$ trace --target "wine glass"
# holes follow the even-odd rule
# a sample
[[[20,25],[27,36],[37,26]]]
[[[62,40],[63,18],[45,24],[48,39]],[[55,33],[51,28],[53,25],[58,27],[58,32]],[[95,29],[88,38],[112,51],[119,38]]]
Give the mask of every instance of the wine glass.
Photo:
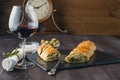
[[[26,60],[26,54],[25,49],[26,39],[31,36],[35,34],[37,32],[38,26],[38,19],[33,6],[29,5],[23,5],[25,6],[21,5],[23,6],[13,6],[10,16],[9,21],[9,28],[11,32],[19,38],[22,39],[22,43],[23,57],[20,63],[18,64],[17,64],[16,68],[21,69],[27,69],[32,67],[36,65],[35,64]]]

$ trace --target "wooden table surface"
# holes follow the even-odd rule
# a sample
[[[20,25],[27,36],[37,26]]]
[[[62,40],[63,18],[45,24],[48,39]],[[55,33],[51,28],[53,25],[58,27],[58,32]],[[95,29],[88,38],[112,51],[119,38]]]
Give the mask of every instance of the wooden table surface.
[[[0,80],[120,80],[120,63],[115,64],[103,65],[90,67],[82,68],[73,69],[63,70],[59,70],[56,74],[55,76],[50,76],[43,70],[39,67],[37,66],[33,68],[26,70],[18,70],[14,69],[14,71],[10,72],[3,70],[1,63],[0,66]],[[112,36],[92,36],[74,35],[35,35],[35,36],[28,38],[27,42],[28,41],[35,41],[40,42],[41,39],[46,39],[50,40],[50,39],[55,37],[56,38],[60,40],[61,44],[62,45],[58,48],[61,49],[66,50],[71,50],[76,47],[78,43],[84,40],[88,40],[87,39],[91,40],[95,42],[97,47],[97,50],[104,52],[113,54],[117,56],[120,56],[120,39]],[[15,48],[15,47],[22,41],[12,35],[9,36],[5,35],[4,36],[0,36],[0,64],[5,57],[2,54],[3,51],[9,51]]]

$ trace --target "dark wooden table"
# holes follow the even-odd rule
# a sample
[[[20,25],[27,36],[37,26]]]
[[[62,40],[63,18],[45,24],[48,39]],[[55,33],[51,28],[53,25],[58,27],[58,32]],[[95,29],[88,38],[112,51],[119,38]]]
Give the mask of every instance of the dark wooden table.
[[[0,80],[120,80],[120,63],[115,64],[103,65],[98,66],[82,68],[73,69],[65,70],[59,70],[55,76],[50,76],[43,70],[39,67],[37,66],[33,68],[26,70],[15,70],[11,72],[7,72],[4,70],[3,69],[1,63],[0,66]],[[95,42],[97,47],[97,50],[104,52],[113,54],[117,56],[120,56],[120,39],[112,36],[92,36],[74,35],[36,35],[26,40],[29,41],[35,41],[40,42],[41,39],[46,39],[50,40],[50,39],[55,37],[59,39],[61,43],[61,47],[60,45],[59,49],[69,50],[67,49],[71,50],[75,47],[76,47],[78,43],[82,41],[87,39],[91,40]],[[22,41],[12,35],[9,36],[5,35],[4,36],[0,36],[0,64],[5,57],[2,56],[2,52],[5,51],[9,51],[15,48],[15,47]]]

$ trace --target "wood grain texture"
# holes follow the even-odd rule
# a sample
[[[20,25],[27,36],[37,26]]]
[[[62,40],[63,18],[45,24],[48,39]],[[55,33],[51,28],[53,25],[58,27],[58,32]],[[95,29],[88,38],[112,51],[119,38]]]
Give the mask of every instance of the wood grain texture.
[[[57,1],[54,0],[54,8],[57,10],[55,14],[55,18],[57,23],[60,27],[63,27],[67,29],[70,33],[71,34],[83,34],[90,35],[90,34],[94,35],[103,34],[101,35],[108,34],[106,35],[112,34],[116,34],[116,35],[120,34],[120,29],[119,25],[120,25],[119,11],[119,5],[120,5],[118,0],[82,0],[84,1],[78,0],[71,1],[67,0],[63,0]]]
[[[109,78],[110,76],[112,80],[119,80],[120,76],[119,75],[120,69],[119,68],[120,64],[116,64],[114,65],[104,66],[102,67],[105,72],[109,75]]]
[[[120,1],[118,0],[72,0],[74,1],[66,0],[53,0],[53,7],[58,11],[54,12],[54,17],[57,24],[61,29],[67,29],[69,34],[74,34],[91,35],[120,35]],[[13,5],[20,5],[22,2],[22,0],[0,0],[0,27],[0,34],[6,33],[6,32],[8,29],[8,21],[11,9]],[[59,33],[59,32],[56,28],[51,19],[51,18],[46,21],[47,22],[41,23],[44,24],[46,27],[46,32],[43,33],[52,34]]]
[[[0,80],[34,80],[74,80],[72,79],[77,80],[120,80],[120,75],[119,77],[120,71],[120,65],[119,63],[117,64],[104,65],[98,66],[83,68],[81,68],[65,70],[61,70],[57,71],[56,75],[52,76],[48,76],[47,72],[44,71],[40,68],[36,66],[36,67],[26,70],[19,70],[15,69],[15,70],[11,72],[7,72],[4,70],[3,69],[1,63],[0,66]],[[60,40],[61,44],[61,47],[60,45],[59,49],[64,50],[71,50],[77,46],[80,42],[84,40],[88,40],[88,39],[95,42],[97,47],[97,50],[111,54],[113,54],[117,56],[118,57],[120,57],[120,39],[112,36],[93,36],[75,35],[41,35],[37,34],[27,40],[28,41],[35,41],[40,42],[41,39],[45,39],[49,40],[53,38],[56,38]],[[4,35],[0,36],[0,64],[5,57],[1,55],[3,51],[9,51],[14,49],[21,41],[22,40],[18,39],[12,35]]]

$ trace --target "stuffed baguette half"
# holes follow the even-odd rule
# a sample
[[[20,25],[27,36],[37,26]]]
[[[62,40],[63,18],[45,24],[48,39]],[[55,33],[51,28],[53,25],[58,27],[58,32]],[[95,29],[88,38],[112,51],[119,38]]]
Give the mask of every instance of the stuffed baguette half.
[[[65,59],[66,62],[71,63],[78,63],[90,61],[88,60],[93,56],[96,49],[95,43],[91,42],[93,41],[86,40],[86,41],[81,42],[77,47],[73,49],[70,53]]]
[[[38,54],[40,58],[47,62],[56,60],[60,58],[61,56],[60,52],[57,50],[58,49],[54,47],[49,44],[44,44],[46,45],[40,45],[38,49]]]

